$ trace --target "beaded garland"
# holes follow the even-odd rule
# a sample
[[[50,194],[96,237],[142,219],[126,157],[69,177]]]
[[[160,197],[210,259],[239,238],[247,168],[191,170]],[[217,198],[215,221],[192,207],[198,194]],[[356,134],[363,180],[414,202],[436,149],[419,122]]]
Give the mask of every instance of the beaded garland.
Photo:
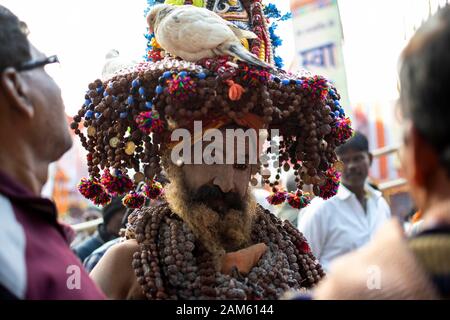
[[[132,231],[127,233],[137,240],[140,250],[133,255],[132,264],[139,284],[147,299],[251,299],[255,300],[280,298],[288,290],[297,290],[314,286],[324,275],[322,268],[316,261],[304,237],[288,222],[283,222],[262,208],[258,207],[252,230],[252,242],[257,243],[266,243],[268,250],[253,269],[246,275],[241,275],[237,271],[230,275],[221,274],[215,268],[211,254],[201,246],[185,223],[172,213],[167,204],[163,204],[157,207],[141,209],[135,215],[133,225],[128,228]]]
[[[254,68],[243,63],[229,64],[231,58],[206,59],[195,64],[167,57],[163,60],[155,63],[143,63],[104,82],[97,80],[90,85],[85,102],[71,125],[89,153],[88,158],[89,173],[92,178],[99,180],[101,170],[119,170],[125,176],[129,168],[143,173],[150,184],[160,171],[160,149],[170,131],[176,128],[186,128],[195,120],[213,118],[225,114],[232,119],[242,117],[245,112],[251,112],[261,117],[269,129],[278,129],[283,139],[280,143],[279,169],[274,181],[270,181],[270,176],[264,177],[264,182],[275,188],[279,187],[281,167],[293,169],[299,189],[305,184],[320,186],[327,178],[326,173],[337,160],[334,149],[346,141],[351,132],[348,121],[339,102],[339,94],[323,77],[297,77],[280,72],[270,76],[267,71]],[[168,91],[167,78],[188,78],[196,84],[190,88],[189,105],[185,104],[185,99]],[[253,86],[252,90],[240,90],[238,95],[231,93],[237,85]],[[79,128],[81,122],[88,130],[87,138]],[[130,142],[136,147],[131,149],[124,150]],[[319,188],[314,188],[315,195],[320,195]]]

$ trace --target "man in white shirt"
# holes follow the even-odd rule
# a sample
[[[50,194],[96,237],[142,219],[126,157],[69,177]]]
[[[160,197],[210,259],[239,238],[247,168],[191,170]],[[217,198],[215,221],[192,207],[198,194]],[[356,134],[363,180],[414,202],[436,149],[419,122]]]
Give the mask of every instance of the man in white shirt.
[[[362,134],[357,132],[348,142],[336,150],[339,160],[345,164],[341,179],[341,185],[336,196],[326,201],[319,198],[313,199],[311,205],[302,211],[299,217],[298,228],[308,240],[314,254],[318,258],[324,269],[328,270],[331,262],[339,256],[359,248],[370,241],[377,229],[390,218],[390,210],[380,191],[376,190],[367,183],[368,172],[372,161],[372,156],[369,152],[367,138]]]

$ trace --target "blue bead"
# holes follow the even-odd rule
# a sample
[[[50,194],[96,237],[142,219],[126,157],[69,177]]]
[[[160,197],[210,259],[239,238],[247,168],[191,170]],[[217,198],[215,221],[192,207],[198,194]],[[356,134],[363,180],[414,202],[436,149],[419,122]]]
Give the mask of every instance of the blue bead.
[[[139,86],[140,85],[140,81],[137,79],[136,79],[132,81],[132,87],[135,88]]]
[[[167,71],[163,73],[163,78],[167,78],[166,79],[171,77],[172,76],[172,72],[168,71]]]
[[[119,99],[115,96],[112,97],[114,103],[116,101]]]
[[[104,97],[107,97],[109,95],[107,91],[104,91],[103,94]]]
[[[282,82],[283,85],[289,85],[290,84],[290,80],[286,79],[283,79]]]
[[[336,106],[340,106],[340,104],[339,100],[334,100],[334,102]]]
[[[148,101],[145,103],[145,107],[148,109],[152,109],[153,105],[152,102]]]
[[[197,74],[197,78],[201,79],[205,79],[206,78],[206,74],[202,72],[201,72]]]
[[[183,78],[187,76],[187,72],[186,71],[182,71],[178,74],[180,78],[181,76]]]
[[[141,95],[145,95],[145,88],[144,87],[140,87],[139,90],[139,94]]]
[[[128,105],[133,105],[134,104],[134,100],[132,96],[129,96],[127,100]]]
[[[113,84],[111,81],[108,86],[108,87],[112,89],[113,88]]]
[[[98,112],[96,113],[95,114],[95,118],[98,119],[103,115],[99,112]]]
[[[339,111],[341,117],[345,117],[345,112],[343,108],[342,107]]]
[[[335,111],[334,113],[336,117],[339,117],[340,116],[340,112],[339,111]]]
[[[92,110],[88,110],[85,114],[85,118],[88,119],[92,118],[93,114],[93,111]]]
[[[97,93],[102,93],[103,91],[103,87],[99,87],[96,89]]]
[[[164,92],[164,88],[162,86],[158,85],[156,88],[155,92],[157,93],[155,94],[162,94]]]
[[[120,114],[120,118],[123,119],[127,118],[128,114],[127,112],[123,112],[121,113]]]
[[[303,82],[300,80],[296,80],[296,85],[300,85],[298,86],[302,85]]]
[[[87,108],[92,102],[90,99],[86,99],[84,103],[84,104]]]

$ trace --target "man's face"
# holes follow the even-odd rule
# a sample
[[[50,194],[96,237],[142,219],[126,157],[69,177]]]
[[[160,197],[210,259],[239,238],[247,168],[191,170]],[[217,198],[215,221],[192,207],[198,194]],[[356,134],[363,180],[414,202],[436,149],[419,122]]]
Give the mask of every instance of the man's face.
[[[117,236],[122,226],[122,222],[126,209],[124,208],[114,213],[113,217],[110,219],[106,227],[107,228],[107,232],[111,235]]]
[[[344,163],[344,169],[341,180],[344,185],[353,188],[359,188],[363,186],[368,176],[369,171],[372,160],[371,155],[367,152],[350,149],[342,153],[343,154],[338,155],[338,159]]]
[[[24,78],[30,90],[27,98],[34,109],[34,116],[32,120],[33,126],[33,133],[30,137],[33,141],[35,146],[39,149],[39,153],[45,157],[50,161],[54,161],[60,158],[72,145],[72,141],[61,95],[60,89],[51,76],[46,71],[44,67],[40,67],[29,71],[23,72]],[[45,55],[31,45],[32,59],[37,60],[45,59]]]
[[[192,164],[183,166],[184,179],[188,189],[192,201],[204,203],[217,212],[221,213],[225,213],[230,209],[243,210],[243,200],[247,194],[252,171],[253,164],[248,163],[249,144],[247,142],[244,148],[239,148],[235,142],[234,146],[235,164]],[[226,136],[224,133],[223,149],[216,149],[217,152],[224,152],[224,158],[226,158],[227,146]],[[237,158],[239,154],[245,155],[246,164],[238,164]],[[206,147],[209,143],[204,143],[202,147]]]

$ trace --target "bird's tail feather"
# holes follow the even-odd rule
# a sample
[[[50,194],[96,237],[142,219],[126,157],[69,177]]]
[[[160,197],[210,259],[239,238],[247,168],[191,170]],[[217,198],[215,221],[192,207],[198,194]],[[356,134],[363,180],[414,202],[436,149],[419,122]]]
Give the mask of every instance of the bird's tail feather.
[[[262,61],[243,47],[240,45],[231,44],[233,45],[228,45],[225,51],[230,55],[234,56],[240,60],[241,60],[250,64],[265,68],[272,69],[273,69],[273,67],[263,61]]]

